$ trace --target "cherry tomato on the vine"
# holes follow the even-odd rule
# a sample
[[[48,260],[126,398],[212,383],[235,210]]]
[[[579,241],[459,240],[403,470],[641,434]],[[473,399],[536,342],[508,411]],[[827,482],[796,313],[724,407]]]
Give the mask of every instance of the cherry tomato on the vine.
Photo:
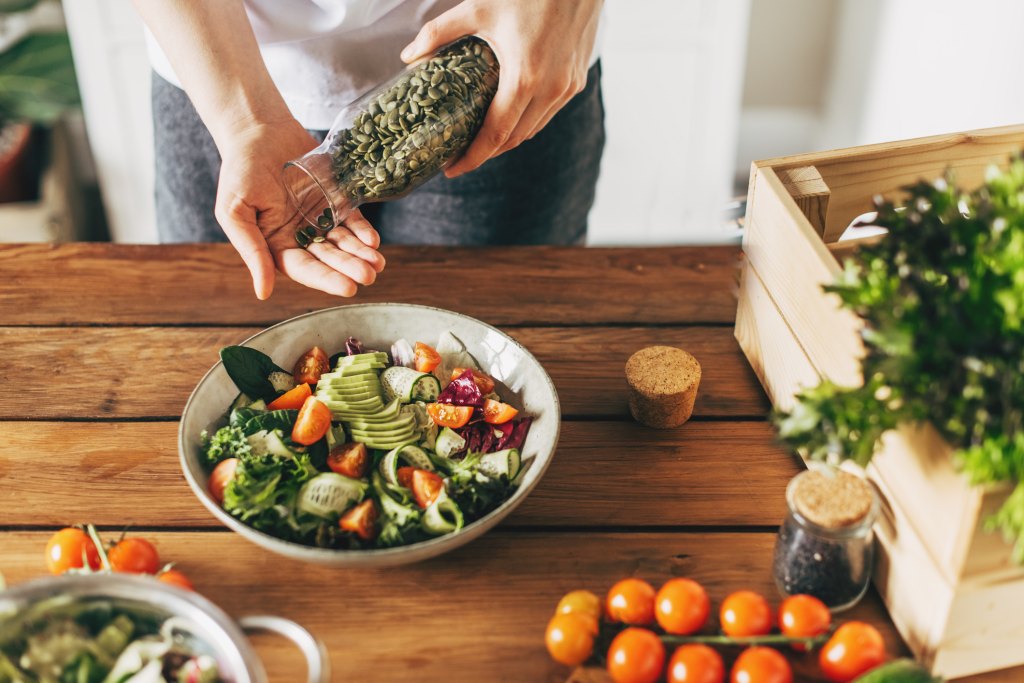
[[[159,574],[157,578],[161,581],[189,591],[194,591],[194,586],[184,573],[176,569],[169,569]]]
[[[720,609],[720,622],[722,631],[729,636],[740,637],[766,635],[771,631],[772,623],[772,615],[770,607],[766,599],[759,594],[752,591],[738,591],[728,596],[723,602]]]
[[[857,621],[851,621],[841,625],[835,632],[822,649],[819,656],[819,666],[827,679],[836,683],[845,683],[884,663],[886,656],[884,641],[879,631],[869,624]]]
[[[760,646],[749,647],[742,652],[735,662],[731,672],[731,683],[792,683],[793,679],[792,671],[785,657],[774,648]]]
[[[49,540],[45,552],[47,567],[51,574],[61,574],[71,569],[81,569],[87,564],[89,568],[94,570],[99,569],[101,564],[98,551],[92,539],[81,529],[70,527],[56,532]]]
[[[649,583],[640,579],[632,578],[627,578],[616,583],[608,593],[606,601],[606,612],[610,619],[627,624],[642,626],[651,624],[654,620],[655,614],[655,591]]]
[[[598,626],[596,621],[587,615],[578,613],[558,613],[550,620],[545,635],[545,642],[548,652],[555,661],[570,666],[578,666],[588,659],[593,652],[594,640],[598,632]]]
[[[556,609],[556,613],[560,614],[569,613],[574,613],[583,614],[592,618],[595,622],[599,622],[601,617],[601,604],[600,599],[597,595],[590,591],[584,590],[576,590],[568,593],[562,597]]]
[[[146,540],[132,537],[123,539],[108,551],[108,559],[113,571],[118,572],[156,575],[161,566],[159,555],[155,547]]]
[[[655,615],[658,623],[667,633],[679,635],[688,635],[700,630],[706,622],[710,611],[710,601],[704,588],[696,582],[685,578],[676,578],[668,581],[658,591],[655,598]]]
[[[810,638],[826,633],[831,625],[831,613],[827,606],[819,599],[809,595],[800,594],[787,597],[780,605],[778,619],[780,629],[785,636]],[[805,649],[800,645],[794,645],[794,649],[801,650]]]
[[[661,676],[665,661],[665,649],[659,637],[648,629],[630,627],[622,631],[613,639],[607,654],[607,670],[615,683],[655,683]]]
[[[667,673],[667,683],[723,683],[725,675],[724,663],[720,655],[713,649],[707,645],[701,644],[688,644],[680,647],[676,650],[669,662]]]

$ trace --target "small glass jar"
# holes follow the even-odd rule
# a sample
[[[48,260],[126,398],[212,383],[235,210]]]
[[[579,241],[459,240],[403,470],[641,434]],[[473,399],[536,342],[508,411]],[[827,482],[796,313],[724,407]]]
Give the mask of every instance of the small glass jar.
[[[497,87],[499,66],[493,51],[483,40],[469,35],[442,48],[431,57],[412,65],[341,110],[322,145],[285,165],[283,180],[293,203],[310,227],[297,233],[300,244],[319,237],[346,219],[350,212],[363,203],[397,199],[414,190],[461,156],[479,130]]]
[[[778,590],[784,595],[809,594],[821,600],[834,612],[852,608],[863,596],[871,579],[874,561],[873,525],[879,512],[878,495],[869,481],[852,473],[833,469],[813,469],[801,473],[791,480],[786,490],[788,513],[779,530],[774,552],[773,571]]]

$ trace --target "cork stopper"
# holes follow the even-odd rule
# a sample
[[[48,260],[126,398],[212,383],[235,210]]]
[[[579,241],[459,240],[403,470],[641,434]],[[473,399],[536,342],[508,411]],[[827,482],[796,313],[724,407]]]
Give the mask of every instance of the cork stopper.
[[[855,525],[862,521],[872,508],[873,494],[868,484],[860,477],[840,470],[828,473],[812,470],[800,475],[794,493],[794,502],[797,512],[811,522],[825,528],[836,529]]]
[[[692,355],[681,349],[665,346],[653,346],[639,350],[630,357],[625,366],[626,379],[630,389],[630,408],[634,418],[646,425],[657,428],[668,428],[678,426],[686,422],[692,413],[701,374],[701,367]]]

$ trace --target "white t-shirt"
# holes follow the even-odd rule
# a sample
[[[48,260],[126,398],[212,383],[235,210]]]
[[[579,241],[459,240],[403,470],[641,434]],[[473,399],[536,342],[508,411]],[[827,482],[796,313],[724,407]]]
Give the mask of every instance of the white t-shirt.
[[[403,68],[399,53],[416,35],[423,24],[458,4],[462,0],[245,0],[245,6],[269,73],[296,119],[307,129],[325,130],[329,128],[340,109],[376,85],[386,80]],[[178,86],[180,82],[149,30],[146,35],[152,67],[161,77]],[[598,39],[591,60],[592,65],[598,57]]]

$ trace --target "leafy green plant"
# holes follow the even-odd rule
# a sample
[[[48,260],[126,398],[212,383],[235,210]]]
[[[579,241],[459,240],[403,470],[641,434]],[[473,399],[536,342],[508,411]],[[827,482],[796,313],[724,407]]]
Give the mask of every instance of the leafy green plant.
[[[972,483],[1014,482],[1014,492],[988,524],[1013,542],[1016,561],[1024,562],[1024,159],[1016,158],[1005,173],[991,170],[984,185],[970,193],[957,188],[951,174],[932,183],[923,182],[904,188],[907,196],[901,206],[878,198],[875,224],[888,229],[888,236],[847,261],[838,282],[825,288],[866,321],[863,336],[866,354],[862,362],[864,386],[853,388],[824,383],[801,393],[793,410],[773,414],[782,441],[806,458],[835,462],[850,458],[865,466],[884,432],[903,424],[930,422],[954,448],[961,468]]]
[[[79,105],[79,95],[68,34],[57,32],[28,35],[0,54],[0,126],[9,121],[22,121],[43,124],[51,124],[64,112]]]

